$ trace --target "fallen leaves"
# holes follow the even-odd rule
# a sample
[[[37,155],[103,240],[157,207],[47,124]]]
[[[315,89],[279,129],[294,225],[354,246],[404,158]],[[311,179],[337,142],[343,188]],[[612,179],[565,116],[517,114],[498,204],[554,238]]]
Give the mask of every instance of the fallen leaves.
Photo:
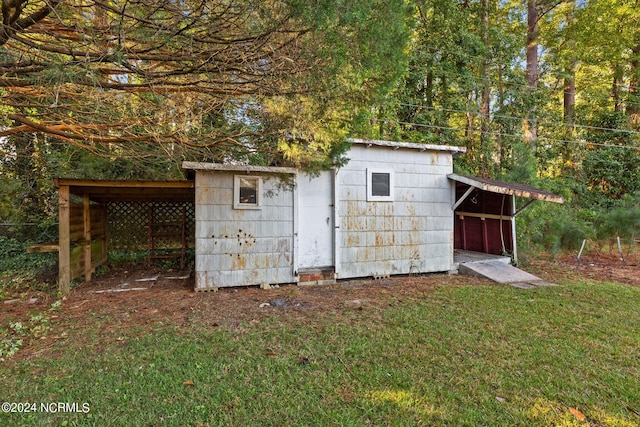
[[[640,416],[640,411],[630,406],[626,406],[626,409],[630,412],[636,415],[636,416]]]
[[[586,421],[586,417],[584,413],[583,413],[577,409],[572,407],[569,407],[569,412],[578,420],[583,422]]]

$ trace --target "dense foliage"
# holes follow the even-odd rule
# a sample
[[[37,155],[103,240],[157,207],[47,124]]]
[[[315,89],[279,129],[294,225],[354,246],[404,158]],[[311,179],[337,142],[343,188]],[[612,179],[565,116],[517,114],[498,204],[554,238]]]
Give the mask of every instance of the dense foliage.
[[[569,203],[545,225],[536,220],[557,207],[534,207],[524,241],[559,240],[546,246],[572,246],[583,237],[596,238],[613,233],[637,237],[640,187],[640,95],[640,11],[635,0],[467,0],[377,0],[161,1],[95,0],[51,1],[1,0],[0,63],[0,215],[3,223],[46,225],[56,221],[51,177],[132,178],[176,178],[183,160],[229,161],[322,168],[339,159],[347,136],[461,145],[469,150],[456,161],[460,171],[502,179],[532,183],[563,194]],[[613,213],[625,212],[625,220]]]

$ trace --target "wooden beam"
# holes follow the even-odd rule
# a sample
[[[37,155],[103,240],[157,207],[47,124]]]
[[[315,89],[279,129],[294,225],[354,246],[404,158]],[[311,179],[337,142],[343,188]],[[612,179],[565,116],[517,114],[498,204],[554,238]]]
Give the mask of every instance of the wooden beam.
[[[71,278],[71,272],[70,233],[70,212],[69,199],[70,195],[68,186],[63,185],[59,187],[59,196],[58,198],[59,210],[59,272],[58,285],[60,294],[65,295],[70,292]]]
[[[57,252],[59,249],[59,244],[56,240],[56,242],[52,242],[37,244],[28,247],[27,249],[27,253],[38,253],[53,252]]]
[[[502,215],[488,214],[482,213],[464,212],[458,211],[454,213],[460,217],[460,218],[469,217],[474,217],[483,219],[499,219],[503,220],[512,218],[511,216],[507,215]]]
[[[84,268],[85,282],[89,282],[91,279],[92,264],[91,247],[91,226],[90,203],[88,195],[85,194],[83,197],[83,237],[85,241],[84,248]]]
[[[518,216],[521,213],[528,207],[537,200],[533,199],[528,201],[527,202],[527,203],[520,208],[516,210],[515,204],[515,202],[513,206],[514,212],[514,217]],[[515,196],[514,199],[515,201]]]
[[[458,208],[460,204],[464,202],[469,195],[470,195],[473,190],[475,190],[475,187],[470,186],[462,196],[455,203],[452,208],[454,211]]]
[[[130,180],[91,180],[58,178],[54,178],[54,185],[58,187],[63,186],[86,187],[119,188],[156,188],[171,189],[169,188],[185,189],[194,188],[194,181],[152,181]]]

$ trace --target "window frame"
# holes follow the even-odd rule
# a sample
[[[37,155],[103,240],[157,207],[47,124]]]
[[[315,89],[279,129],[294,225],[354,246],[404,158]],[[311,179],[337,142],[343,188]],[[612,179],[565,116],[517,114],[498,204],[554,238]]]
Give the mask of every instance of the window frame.
[[[262,179],[260,176],[250,175],[234,175],[233,202],[233,209],[262,209]],[[241,180],[245,179],[255,180],[256,184],[256,203],[244,203],[240,201]]]
[[[367,168],[367,201],[394,201],[394,171],[390,169],[374,168]],[[389,174],[389,195],[385,196],[373,195],[373,174]]]

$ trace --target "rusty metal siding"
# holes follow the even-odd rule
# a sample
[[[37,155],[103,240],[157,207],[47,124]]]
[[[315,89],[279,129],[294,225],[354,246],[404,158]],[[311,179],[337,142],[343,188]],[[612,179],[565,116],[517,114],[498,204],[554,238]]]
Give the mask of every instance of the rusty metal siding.
[[[443,271],[451,270],[453,263],[453,238],[452,185],[446,176],[452,172],[452,154],[448,153],[399,149],[359,146],[354,145],[348,155],[351,161],[337,173],[338,248],[336,272],[342,278]],[[367,201],[367,168],[393,170],[395,186],[394,201]]]
[[[233,191],[234,173],[199,171],[196,176],[196,290],[235,286],[256,285],[266,283],[284,283],[293,282],[293,191],[282,187],[276,175],[260,174],[263,180],[262,208],[257,210],[233,209]]]

